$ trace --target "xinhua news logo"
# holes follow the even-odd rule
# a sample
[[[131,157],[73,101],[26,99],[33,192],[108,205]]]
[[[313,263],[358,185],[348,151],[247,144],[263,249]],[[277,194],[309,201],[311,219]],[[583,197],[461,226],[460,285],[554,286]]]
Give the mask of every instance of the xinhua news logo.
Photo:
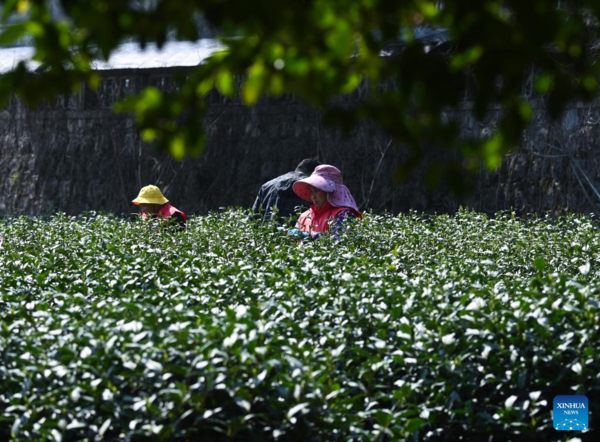
[[[556,430],[565,431],[582,431],[588,429],[588,398],[583,395],[561,395],[555,397],[553,403],[553,425]]]

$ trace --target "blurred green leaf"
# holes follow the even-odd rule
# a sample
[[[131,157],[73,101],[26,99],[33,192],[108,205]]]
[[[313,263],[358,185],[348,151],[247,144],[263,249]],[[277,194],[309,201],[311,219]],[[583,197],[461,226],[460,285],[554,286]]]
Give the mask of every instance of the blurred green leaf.
[[[252,105],[256,103],[261,96],[265,83],[267,74],[264,65],[261,61],[257,61],[252,65],[248,71],[247,76],[242,88],[242,96],[243,100],[246,105]]]
[[[17,24],[11,25],[3,31],[0,35],[0,45],[7,45],[13,43],[17,41],[21,38],[28,32],[28,28],[27,23],[22,22]]]

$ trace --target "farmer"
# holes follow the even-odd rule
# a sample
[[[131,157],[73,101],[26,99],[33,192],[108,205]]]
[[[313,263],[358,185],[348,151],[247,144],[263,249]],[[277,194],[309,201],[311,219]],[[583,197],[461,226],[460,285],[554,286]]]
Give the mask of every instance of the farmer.
[[[294,183],[293,190],[302,199],[313,202],[309,209],[300,215],[296,228],[287,232],[291,235],[296,235],[308,238],[315,239],[321,236],[323,232],[330,231],[337,240],[340,233],[344,232],[352,221],[357,218],[361,219],[362,215],[359,211],[356,203],[349,190],[343,183],[340,170],[330,165],[319,165],[310,176]]]
[[[294,171],[285,174],[277,177],[263,184],[252,207],[253,213],[258,213],[262,208],[264,211],[262,218],[263,221],[273,218],[273,210],[276,206],[278,210],[278,221],[282,221],[290,216],[295,214],[295,206],[301,206],[308,207],[307,203],[296,195],[292,189],[293,184],[297,181],[310,175],[313,171],[320,163],[315,158],[309,158],[301,161]]]
[[[135,205],[141,206],[142,210],[141,218],[146,219],[150,217],[155,217],[164,220],[168,220],[178,226],[179,230],[184,230],[186,226],[187,218],[184,212],[177,209],[169,203],[169,200],[164,197],[160,189],[157,186],[149,185],[142,188],[139,193],[137,198],[132,201]]]

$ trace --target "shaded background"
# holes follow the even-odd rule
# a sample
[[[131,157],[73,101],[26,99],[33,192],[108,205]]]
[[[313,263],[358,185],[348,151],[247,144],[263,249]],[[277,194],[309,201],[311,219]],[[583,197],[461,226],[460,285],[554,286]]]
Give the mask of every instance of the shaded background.
[[[413,209],[426,212],[452,213],[461,205],[488,213],[513,208],[518,214],[537,213],[595,212],[600,198],[595,188],[600,184],[598,159],[598,103],[572,105],[558,121],[548,121],[542,100],[533,101],[534,117],[531,127],[524,135],[520,149],[505,158],[501,168],[495,173],[480,173],[472,194],[464,199],[455,197],[444,183],[433,194],[425,190],[422,170],[418,170],[406,183],[398,185],[392,182],[395,166],[408,158],[408,151],[397,146],[382,132],[364,125],[345,135],[340,130],[324,127],[319,112],[288,95],[264,99],[252,108],[244,107],[239,99],[227,99],[213,91],[208,97],[210,109],[204,122],[210,137],[204,153],[200,158],[176,162],[167,156],[153,154],[153,148],[139,139],[132,116],[113,114],[111,107],[116,100],[150,85],[165,91],[174,89],[173,68],[153,69],[103,70],[103,84],[97,92],[84,89],[78,94],[64,97],[36,109],[27,109],[14,97],[0,115],[0,215],[75,213],[89,210],[125,213],[136,211],[131,201],[142,186],[152,183],[158,185],[177,207],[189,213],[203,213],[224,206],[250,207],[262,183],[294,168],[302,158],[314,156],[341,169],[345,180],[361,209],[397,212]],[[485,136],[493,130],[498,114],[481,124],[471,116],[471,104],[466,100],[460,110],[447,117],[458,119],[465,135]],[[368,93],[363,87],[340,99],[350,105]],[[432,147],[427,155],[429,160],[453,155]]]

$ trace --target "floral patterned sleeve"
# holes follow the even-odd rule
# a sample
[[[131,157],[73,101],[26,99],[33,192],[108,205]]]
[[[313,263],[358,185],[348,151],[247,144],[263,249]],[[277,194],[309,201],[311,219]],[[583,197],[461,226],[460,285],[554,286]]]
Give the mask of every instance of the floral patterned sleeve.
[[[356,215],[353,211],[347,209],[339,212],[331,222],[329,230],[334,239],[339,240],[340,238],[340,234],[346,232],[351,226],[354,222]],[[313,240],[320,238],[322,235],[322,233],[315,233],[311,235]]]

